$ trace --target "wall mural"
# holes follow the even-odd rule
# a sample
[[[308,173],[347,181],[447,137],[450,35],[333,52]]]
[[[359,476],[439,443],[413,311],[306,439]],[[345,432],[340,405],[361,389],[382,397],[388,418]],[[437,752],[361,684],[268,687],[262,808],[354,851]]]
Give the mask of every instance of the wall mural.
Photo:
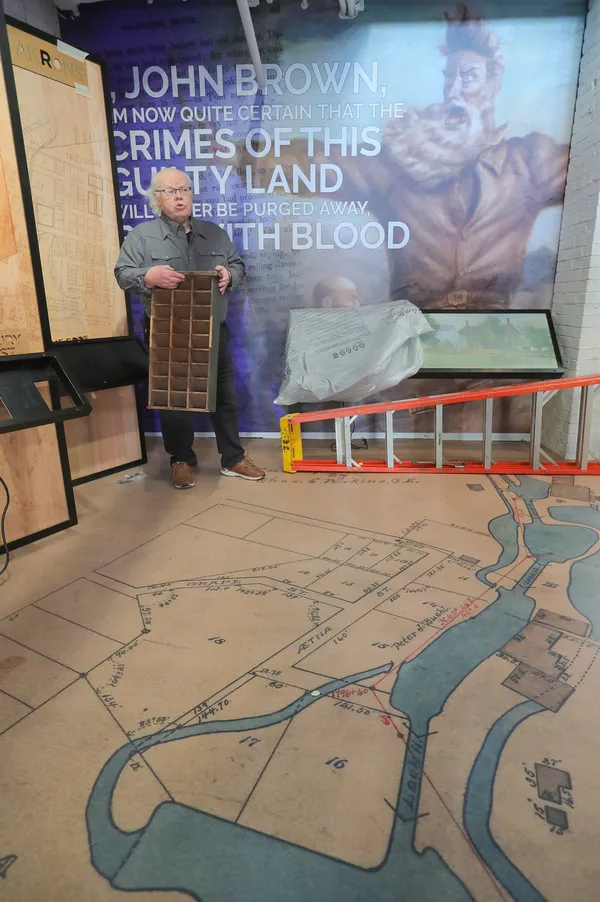
[[[248,279],[230,305],[244,431],[276,432],[282,409],[275,406],[290,309],[308,306],[341,306],[347,294],[363,306],[405,297],[425,309],[546,309],[550,308],[586,4],[577,0],[535,3],[525,19],[493,0],[482,0],[475,11],[447,3],[403,3],[401,20],[395,2],[372,0],[354,21],[340,21],[337,4],[262,4],[252,11],[269,85],[259,91],[235,4],[205,3],[200,7],[124,0],[107,19],[102,9],[87,5],[68,27],[67,39],[101,53],[109,63],[123,215],[128,228],[152,216],[145,195],[153,170],[172,165],[185,168],[193,181],[197,214],[226,227],[246,259]],[[392,398],[452,390],[465,382],[411,380],[385,394]],[[468,432],[480,426],[477,413],[468,422],[458,406],[446,427]],[[526,402],[514,402],[512,432],[527,426]],[[426,431],[425,415],[396,424],[405,431]],[[507,431],[506,405],[496,426]]]

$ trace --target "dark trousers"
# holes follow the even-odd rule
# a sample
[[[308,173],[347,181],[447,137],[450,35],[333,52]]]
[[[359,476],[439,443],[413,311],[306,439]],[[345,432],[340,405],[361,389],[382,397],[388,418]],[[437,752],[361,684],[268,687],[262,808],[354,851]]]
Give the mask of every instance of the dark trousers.
[[[238,427],[238,412],[234,381],[234,370],[229,345],[229,329],[223,322],[220,333],[215,413],[210,414],[223,469],[231,468],[240,462],[245,456],[245,452],[240,442]],[[194,434],[194,414],[187,411],[167,410],[159,410],[158,413],[165,450],[171,456],[171,462],[187,462],[193,466],[197,466],[197,459],[193,450]],[[145,325],[146,340],[148,340],[149,323],[146,318]]]

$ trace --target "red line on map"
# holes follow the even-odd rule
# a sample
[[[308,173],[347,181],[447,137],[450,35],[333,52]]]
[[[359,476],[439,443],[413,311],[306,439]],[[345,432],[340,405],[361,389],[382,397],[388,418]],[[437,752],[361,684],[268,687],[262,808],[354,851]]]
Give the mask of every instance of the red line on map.
[[[485,588],[481,594],[475,598],[468,598],[467,602],[455,609],[445,622],[442,632],[472,605],[477,603],[482,600],[487,593],[493,590],[497,591],[497,586],[490,586]],[[425,646],[434,642],[439,637],[430,637],[426,639],[397,664],[375,682],[371,688],[377,688],[381,682],[397,671],[408,658],[412,658]],[[504,578],[508,577],[524,560],[519,557],[510,569],[504,574]],[[529,553],[526,557],[534,559]]]
[[[428,783],[486,873],[498,895],[505,902],[507,901],[493,874],[479,855],[468,836],[453,814],[424,768],[422,769],[423,777]],[[379,697],[376,690],[380,683],[392,674],[398,671],[407,658],[404,658],[371,686],[371,691],[389,722],[394,728],[398,736],[407,747],[407,742],[394,720],[384,706]],[[481,594],[474,599],[467,599],[467,611],[470,605],[481,601],[490,590],[497,590],[495,586],[490,586],[485,588]],[[536,559],[528,552],[524,559],[519,555],[513,565],[503,576],[508,577],[526,558]],[[465,605],[460,605],[446,622],[445,629],[465,611]],[[425,646],[436,641],[432,638],[424,640],[408,657],[412,658]],[[513,509],[518,525],[518,529],[523,529],[523,524],[518,507],[514,504]]]

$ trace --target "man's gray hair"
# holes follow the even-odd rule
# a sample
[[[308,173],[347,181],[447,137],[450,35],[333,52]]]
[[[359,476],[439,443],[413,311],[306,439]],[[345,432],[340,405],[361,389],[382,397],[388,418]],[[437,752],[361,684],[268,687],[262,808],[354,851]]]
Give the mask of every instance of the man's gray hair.
[[[188,186],[191,186],[191,180],[188,174],[174,167],[166,167],[153,174],[147,194],[148,202],[151,209],[155,216],[159,217],[161,214],[161,209],[158,203],[158,199],[156,191],[156,185],[159,178],[163,173],[171,171],[181,173],[187,180]]]

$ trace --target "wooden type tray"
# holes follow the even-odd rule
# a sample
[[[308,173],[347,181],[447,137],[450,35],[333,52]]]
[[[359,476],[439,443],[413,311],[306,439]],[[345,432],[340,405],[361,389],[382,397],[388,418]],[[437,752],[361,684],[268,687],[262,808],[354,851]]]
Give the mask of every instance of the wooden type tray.
[[[149,408],[209,412],[215,411],[220,326],[223,303],[218,287],[219,274],[212,272],[187,272],[185,279],[176,289],[155,289],[152,298],[150,332],[149,376],[149,395],[148,404]]]

